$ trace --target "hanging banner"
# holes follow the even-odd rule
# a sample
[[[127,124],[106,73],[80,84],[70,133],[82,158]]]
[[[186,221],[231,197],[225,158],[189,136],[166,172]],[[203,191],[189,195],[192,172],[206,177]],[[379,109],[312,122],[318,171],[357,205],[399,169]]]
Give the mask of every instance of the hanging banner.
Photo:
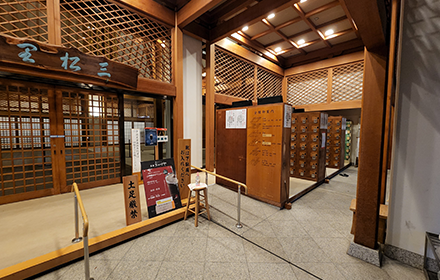
[[[141,164],[143,181],[147,203],[148,213],[148,217],[151,218],[169,211],[175,209],[182,207],[178,184],[178,180],[175,171],[173,159],[166,159],[162,160],[158,160],[142,162]]]
[[[126,221],[126,226],[142,221],[141,211],[140,204],[140,199],[138,182],[138,178],[135,174],[130,176],[123,176],[124,199],[125,203]]]

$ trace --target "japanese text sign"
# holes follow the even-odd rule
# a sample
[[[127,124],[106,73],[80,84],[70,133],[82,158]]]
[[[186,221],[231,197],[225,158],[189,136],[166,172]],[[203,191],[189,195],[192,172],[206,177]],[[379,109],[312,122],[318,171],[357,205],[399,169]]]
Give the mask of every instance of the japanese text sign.
[[[142,218],[140,204],[140,200],[138,182],[138,178],[135,174],[130,176],[123,176],[124,198],[125,203],[126,221],[126,226],[142,221]]]
[[[5,62],[23,65],[31,69],[38,69],[38,71],[57,71],[67,73],[81,80],[81,76],[87,76],[101,82],[112,83],[127,87],[136,88],[137,86],[138,71],[136,68],[120,63],[112,61],[102,56],[101,57],[85,54],[74,48],[69,48],[41,43],[33,40],[17,38],[4,35],[0,35],[0,61]]]
[[[191,139],[178,139],[178,165],[177,172],[179,180],[179,189],[181,198],[188,198],[188,184],[190,184],[191,170]]]

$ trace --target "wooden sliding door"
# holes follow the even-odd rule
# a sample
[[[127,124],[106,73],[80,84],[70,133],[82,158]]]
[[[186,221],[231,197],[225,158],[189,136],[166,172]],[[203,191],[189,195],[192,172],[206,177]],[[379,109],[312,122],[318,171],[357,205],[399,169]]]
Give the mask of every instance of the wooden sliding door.
[[[119,116],[118,99],[116,95],[74,89],[60,88],[40,84],[0,79],[0,204],[40,197],[70,191],[70,186],[75,182],[83,189],[120,182],[119,125]]]

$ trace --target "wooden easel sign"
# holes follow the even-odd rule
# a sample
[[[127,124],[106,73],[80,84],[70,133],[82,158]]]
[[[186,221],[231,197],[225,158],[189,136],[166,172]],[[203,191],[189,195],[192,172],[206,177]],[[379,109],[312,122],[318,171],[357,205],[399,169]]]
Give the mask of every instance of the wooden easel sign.
[[[126,226],[142,221],[142,218],[140,204],[139,188],[138,181],[138,175],[133,175],[129,176],[123,176],[124,198],[125,203],[126,221]]]

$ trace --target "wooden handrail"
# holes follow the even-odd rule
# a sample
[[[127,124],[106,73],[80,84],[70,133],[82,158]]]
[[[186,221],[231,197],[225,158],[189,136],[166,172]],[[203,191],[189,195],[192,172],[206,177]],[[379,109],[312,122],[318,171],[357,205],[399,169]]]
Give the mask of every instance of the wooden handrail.
[[[248,194],[248,189],[246,185],[237,181],[233,180],[223,176],[206,170],[201,168],[199,168],[195,166],[191,165],[191,167],[195,169],[200,171],[205,172],[214,176],[218,177],[222,179],[230,182],[244,187],[245,189],[245,194]]]
[[[73,183],[72,188],[72,192],[75,192],[76,198],[77,196],[78,203],[81,213],[83,220],[83,237],[87,237],[88,235],[89,222],[88,219],[83,203],[79,192],[79,189],[76,183]]]

